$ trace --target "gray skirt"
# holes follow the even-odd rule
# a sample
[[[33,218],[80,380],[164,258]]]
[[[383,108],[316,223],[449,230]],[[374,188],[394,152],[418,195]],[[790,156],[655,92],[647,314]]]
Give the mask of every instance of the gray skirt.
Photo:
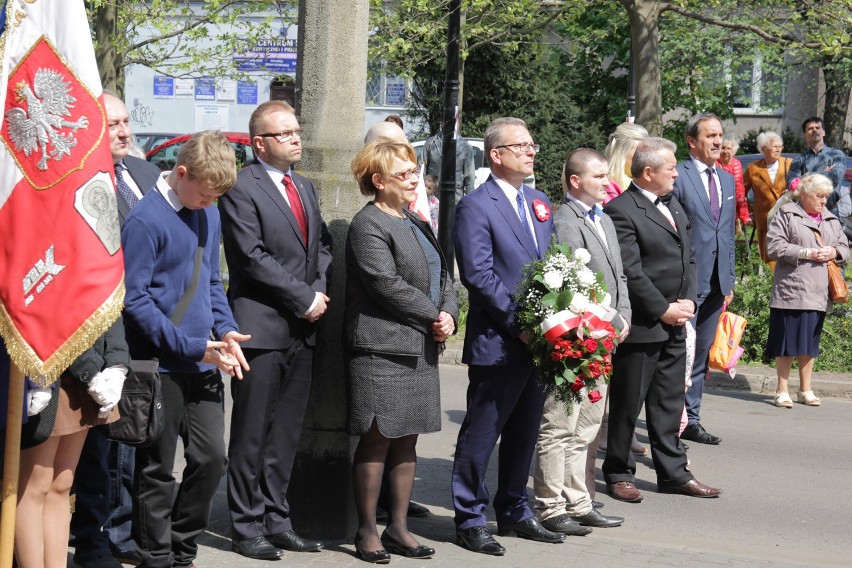
[[[388,438],[396,438],[408,435],[435,432],[441,430],[440,387],[437,360],[437,344],[428,347],[426,356],[398,356],[348,350],[346,356],[348,407],[348,432],[353,435],[362,435],[368,432],[375,420],[382,435]]]

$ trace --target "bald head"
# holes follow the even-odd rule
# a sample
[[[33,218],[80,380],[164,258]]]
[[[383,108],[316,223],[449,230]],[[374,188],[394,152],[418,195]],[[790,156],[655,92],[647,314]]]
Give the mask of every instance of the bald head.
[[[392,122],[377,122],[369,128],[364,140],[365,144],[379,140],[386,140],[399,143],[408,143],[408,140],[403,130],[396,124]]]
[[[104,91],[104,106],[107,119],[111,152],[113,157],[114,163],[118,163],[129,154],[131,146],[131,134],[130,117],[127,108],[122,100],[108,91]]]

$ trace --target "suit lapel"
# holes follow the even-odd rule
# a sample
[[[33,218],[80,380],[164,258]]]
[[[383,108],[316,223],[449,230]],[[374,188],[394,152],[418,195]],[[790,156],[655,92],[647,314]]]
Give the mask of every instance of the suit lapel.
[[[298,241],[304,246],[306,245],[291,209],[281,192],[273,182],[263,166],[260,163],[250,166],[252,173],[259,188],[269,196],[283,214]]]
[[[527,251],[531,258],[539,258],[540,255],[534,244],[521,223],[514,203],[511,203],[502,190],[493,179],[489,178],[485,188],[496,207],[503,217],[523,248]]]
[[[605,252],[607,259],[611,265],[610,252],[608,244],[603,242],[596,228],[588,217],[574,201],[566,198],[565,203],[581,222],[582,230],[588,236],[586,240],[592,240],[598,243],[601,249]],[[606,232],[606,226],[602,224],[608,243],[611,236]]]
[[[634,189],[630,193],[638,209],[643,210],[648,220],[658,225],[679,239],[678,229],[675,229],[662,212],[641,193],[635,186],[630,186]],[[681,231],[684,227],[678,227]]]
[[[712,218],[712,213],[711,215],[708,193],[705,189],[701,175],[698,170],[691,157],[684,162],[684,170],[689,181],[690,179],[692,190],[695,194],[695,197],[702,203],[708,218]]]

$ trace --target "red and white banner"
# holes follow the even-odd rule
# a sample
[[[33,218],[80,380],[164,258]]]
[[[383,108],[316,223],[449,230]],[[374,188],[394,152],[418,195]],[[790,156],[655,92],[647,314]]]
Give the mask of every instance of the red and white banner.
[[[2,70],[0,74],[0,102],[4,113],[0,137],[0,331],[14,364],[24,373],[43,385],[53,381],[113,323],[120,313],[124,297],[123,266],[107,123],[100,81],[83,0],[8,0],[5,4],[5,28],[0,39]]]

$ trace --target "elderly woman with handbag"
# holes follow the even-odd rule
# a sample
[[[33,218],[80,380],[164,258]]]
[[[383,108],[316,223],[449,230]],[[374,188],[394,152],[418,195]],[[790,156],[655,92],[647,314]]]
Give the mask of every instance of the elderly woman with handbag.
[[[794,200],[781,206],[771,220],[767,233],[766,248],[768,257],[776,261],[770,305],[769,333],[765,356],[776,359],[778,383],[774,399],[775,405],[781,408],[792,408],[792,402],[788,390],[788,380],[794,357],[798,360],[800,385],[797,397],[799,402],[809,406],[820,406],[820,401],[811,390],[810,383],[815,358],[819,355],[820,337],[826,312],[831,310],[830,273],[839,269],[834,262],[845,262],[849,255],[848,242],[838,218],[824,206],[833,190],[832,181],[820,174],[806,174],[793,193]]]
[[[349,400],[349,433],[360,436],[353,462],[353,481],[359,527],[354,539],[357,555],[366,562],[388,564],[391,552],[413,558],[426,558],[434,555],[434,549],[419,544],[407,529],[406,518],[416,467],[417,435],[441,430],[438,358],[447,337],[454,332],[459,310],[446,262],[429,224],[407,210],[414,200],[419,173],[413,148],[406,143],[379,141],[366,145],[353,160],[352,169],[362,194],[374,198],[354,216],[349,229],[345,254],[347,280],[344,337]],[[384,468],[388,469],[390,492],[390,521],[380,538],[376,526],[376,510]]]

